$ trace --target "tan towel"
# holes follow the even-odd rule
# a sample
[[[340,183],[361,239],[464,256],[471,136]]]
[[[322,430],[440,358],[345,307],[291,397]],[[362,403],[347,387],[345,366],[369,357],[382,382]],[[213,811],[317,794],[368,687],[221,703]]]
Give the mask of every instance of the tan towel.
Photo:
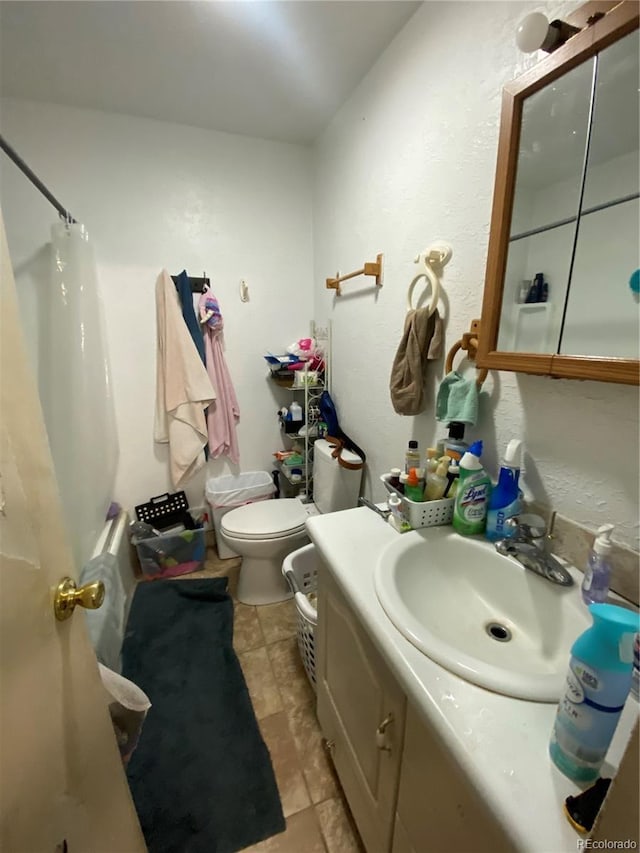
[[[156,442],[169,444],[171,478],[175,488],[194,475],[204,464],[203,448],[209,440],[204,409],[217,397],[212,384],[183,318],[177,291],[168,272],[163,269],[156,282],[157,347],[157,384],[154,438]]]
[[[429,316],[427,307],[408,311],[405,320],[404,331],[392,367],[390,379],[390,390],[393,407],[398,414],[413,415],[420,413],[423,408],[427,361],[439,358],[442,352],[443,337],[442,332],[442,322],[437,310]]]

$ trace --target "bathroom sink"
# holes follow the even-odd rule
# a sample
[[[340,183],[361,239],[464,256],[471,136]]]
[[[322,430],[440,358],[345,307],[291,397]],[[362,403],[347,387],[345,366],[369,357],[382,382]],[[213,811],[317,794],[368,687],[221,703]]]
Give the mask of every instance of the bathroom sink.
[[[569,588],[556,585],[526,569],[514,559],[497,553],[492,545],[484,540],[459,536],[449,527],[441,526],[403,534],[381,553],[375,572],[375,584],[378,600],[393,625],[418,649],[437,663],[468,681],[502,694],[517,698],[546,702],[557,702],[562,692],[572,643],[591,623],[591,617],[581,599],[579,583]],[[570,569],[575,581],[581,579],[578,571]]]

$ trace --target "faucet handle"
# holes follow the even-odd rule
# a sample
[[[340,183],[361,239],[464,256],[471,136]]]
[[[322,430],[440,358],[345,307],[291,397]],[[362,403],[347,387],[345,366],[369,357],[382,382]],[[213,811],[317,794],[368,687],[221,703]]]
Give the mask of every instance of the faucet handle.
[[[505,521],[505,527],[511,532],[513,537],[528,540],[535,540],[543,538],[546,534],[546,527],[544,519],[538,515],[525,513],[518,516],[513,516]]]

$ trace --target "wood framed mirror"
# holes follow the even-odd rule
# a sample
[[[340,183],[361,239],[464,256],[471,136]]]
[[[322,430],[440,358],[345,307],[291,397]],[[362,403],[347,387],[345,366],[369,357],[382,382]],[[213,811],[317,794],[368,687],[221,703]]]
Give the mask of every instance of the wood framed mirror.
[[[581,30],[523,75],[503,88],[500,134],[477,363],[479,367],[561,377],[640,385],[640,260],[639,211],[640,199],[638,66],[640,39],[638,28],[640,6],[636,0],[586,3],[565,20]]]

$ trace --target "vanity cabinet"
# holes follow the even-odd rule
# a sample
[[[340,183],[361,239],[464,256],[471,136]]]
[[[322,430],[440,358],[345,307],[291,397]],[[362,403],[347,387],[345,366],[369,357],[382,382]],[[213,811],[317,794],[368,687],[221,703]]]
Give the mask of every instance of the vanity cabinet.
[[[408,703],[406,716],[405,733],[392,853],[421,853],[428,850],[449,853],[472,850],[476,853],[493,853],[498,850],[507,851],[513,848],[464,775],[441,745],[435,731],[420,718],[412,705]]]
[[[317,713],[324,736],[351,810],[368,853],[387,853],[391,848],[404,731],[405,697],[393,676],[361,626],[329,572],[322,566],[319,571],[317,645]]]
[[[507,851],[514,849],[464,774],[441,743],[436,732],[407,701],[404,693],[327,568],[320,560],[318,578],[317,674],[317,713],[324,736],[361,837],[368,853],[423,853],[428,850],[444,853]]]

